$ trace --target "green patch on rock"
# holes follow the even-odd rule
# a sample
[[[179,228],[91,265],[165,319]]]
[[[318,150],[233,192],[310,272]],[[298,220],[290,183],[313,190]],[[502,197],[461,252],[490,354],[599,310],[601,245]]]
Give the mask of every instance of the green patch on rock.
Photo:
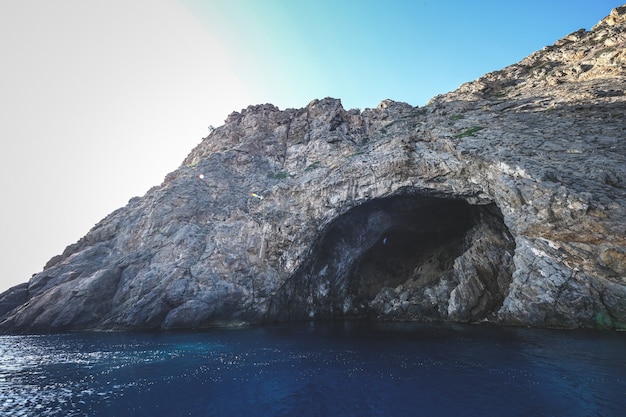
[[[454,136],[457,139],[470,136],[474,136],[477,132],[484,129],[484,127],[480,126],[477,126],[470,128]]]
[[[305,172],[311,171],[316,169],[320,167],[321,165],[320,161],[316,161],[314,162],[305,168]]]
[[[278,172],[272,172],[268,173],[268,177],[272,179],[282,180],[287,178],[291,176],[286,172],[284,171],[280,171]]]
[[[609,315],[603,312],[599,312],[594,315],[595,326],[596,328],[606,330],[613,330],[626,331],[626,323],[615,319]]]

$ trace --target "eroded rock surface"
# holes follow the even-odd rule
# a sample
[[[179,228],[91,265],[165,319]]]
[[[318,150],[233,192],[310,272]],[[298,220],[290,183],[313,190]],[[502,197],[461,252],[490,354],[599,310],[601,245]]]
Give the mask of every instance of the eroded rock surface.
[[[191,152],[179,169],[168,175],[163,183],[103,219],[85,237],[54,258],[27,284],[0,295],[0,331],[22,332],[88,329],[186,328],[308,318],[357,318],[411,320],[485,321],[534,326],[623,328],[626,324],[626,7],[621,7],[589,31],[579,30],[512,66],[490,74],[430,101],[423,109],[385,99],[376,109],[345,110],[337,99],[314,100],[306,108],[281,110],[271,105],[252,106],[232,114]]]

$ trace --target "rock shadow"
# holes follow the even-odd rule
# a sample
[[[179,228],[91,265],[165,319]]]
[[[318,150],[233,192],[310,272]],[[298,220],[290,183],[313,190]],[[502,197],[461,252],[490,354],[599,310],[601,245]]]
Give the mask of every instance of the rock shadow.
[[[372,200],[350,210],[335,220],[322,232],[312,248],[308,259],[302,266],[280,289],[270,303],[267,320],[358,318],[397,320],[440,320],[469,321],[482,319],[492,314],[501,305],[511,280],[514,242],[502,220],[500,210],[494,205],[474,206],[461,199],[411,195]]]

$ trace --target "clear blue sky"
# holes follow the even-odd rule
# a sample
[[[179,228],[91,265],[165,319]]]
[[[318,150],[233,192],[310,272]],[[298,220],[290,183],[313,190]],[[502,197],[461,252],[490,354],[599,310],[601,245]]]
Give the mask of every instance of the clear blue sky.
[[[3,64],[0,68],[0,170],[3,196],[0,208],[0,291],[30,278],[31,274],[40,271],[47,260],[84,235],[100,218],[161,182],[167,173],[177,168],[189,151],[208,133],[207,125],[220,125],[230,112],[257,103],[274,103],[281,108],[305,106],[311,99],[329,96],[341,98],[346,108],[368,108],[387,98],[423,106],[432,96],[452,90],[490,71],[504,67],[580,28],[589,29],[621,2],[604,0],[447,1],[293,0],[119,0],[97,1],[69,0],[1,0],[0,5],[0,48]]]
[[[342,98],[345,107],[373,107],[382,99],[387,97],[421,106],[435,95],[454,89],[464,82],[518,61],[532,52],[582,27],[589,28],[621,2],[596,0],[572,1],[545,0],[505,1],[482,0],[470,1],[431,1],[427,0],[401,1],[347,0],[287,1],[281,0],[216,2],[185,0],[184,4],[224,44],[236,52],[233,57],[237,75],[253,86],[260,99],[270,101],[282,107],[300,107],[313,97],[331,96]]]

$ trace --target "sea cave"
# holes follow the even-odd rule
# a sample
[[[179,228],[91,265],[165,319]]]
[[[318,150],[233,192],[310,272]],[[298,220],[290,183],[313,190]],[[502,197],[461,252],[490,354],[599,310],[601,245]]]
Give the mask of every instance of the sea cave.
[[[473,205],[462,199],[456,198],[409,195],[375,199],[350,209],[327,226],[312,245],[308,259],[283,286],[272,301],[268,312],[270,320],[329,319],[415,320],[420,321],[443,320],[468,322],[489,318],[502,303],[511,281],[513,266],[514,240],[505,226],[501,212],[495,204]]]

